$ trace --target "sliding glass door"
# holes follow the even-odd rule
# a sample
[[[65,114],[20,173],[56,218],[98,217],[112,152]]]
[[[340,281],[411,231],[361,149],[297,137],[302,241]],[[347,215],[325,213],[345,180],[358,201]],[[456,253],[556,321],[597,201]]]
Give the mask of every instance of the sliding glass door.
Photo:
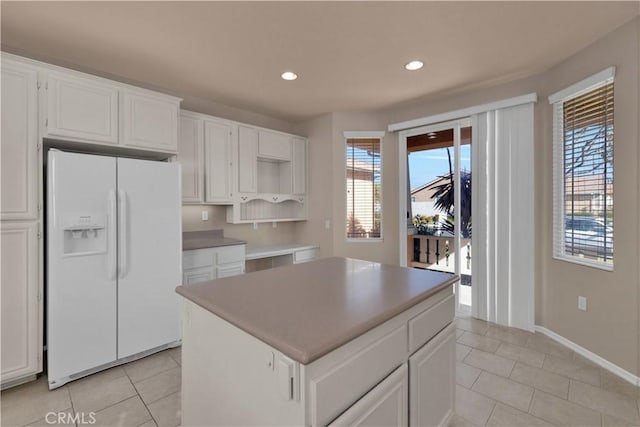
[[[471,312],[472,262],[472,212],[471,129],[470,120],[465,119],[412,130],[406,137],[406,145],[408,173],[408,219],[406,232],[401,235],[406,241],[406,265],[411,267],[459,274],[461,278],[455,289],[458,311]]]

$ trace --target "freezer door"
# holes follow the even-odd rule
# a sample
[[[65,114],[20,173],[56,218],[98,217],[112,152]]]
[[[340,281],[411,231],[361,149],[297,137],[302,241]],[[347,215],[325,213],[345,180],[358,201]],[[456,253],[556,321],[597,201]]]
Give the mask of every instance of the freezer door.
[[[118,359],[179,340],[181,335],[180,300],[174,289],[181,284],[181,215],[180,164],[118,158],[119,233],[118,325]]]
[[[50,384],[54,387],[71,375],[114,361],[116,357],[116,287],[115,216],[116,163],[115,158],[62,152],[51,149],[48,154],[47,185],[47,272],[46,276],[47,316],[48,376]]]

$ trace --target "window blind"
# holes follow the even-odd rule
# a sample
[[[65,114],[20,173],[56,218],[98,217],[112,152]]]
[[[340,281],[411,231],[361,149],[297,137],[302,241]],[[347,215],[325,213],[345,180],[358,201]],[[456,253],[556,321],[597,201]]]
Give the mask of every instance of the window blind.
[[[613,264],[613,186],[614,176],[613,161],[614,139],[614,84],[612,78],[581,93],[554,103],[554,256],[567,257],[608,265]]]
[[[346,204],[347,208],[346,217],[346,238],[351,239],[381,239],[382,204],[381,206],[382,188],[380,142],[380,138],[348,138],[346,144]]]

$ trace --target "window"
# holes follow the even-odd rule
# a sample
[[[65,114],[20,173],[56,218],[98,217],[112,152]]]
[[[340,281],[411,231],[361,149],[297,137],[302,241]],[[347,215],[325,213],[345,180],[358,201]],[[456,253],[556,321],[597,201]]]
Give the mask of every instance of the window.
[[[381,137],[380,132],[363,134],[358,137],[348,137],[349,133],[345,133],[346,141],[346,235],[348,240],[373,239],[382,239],[382,187],[381,164]]]
[[[554,257],[561,259],[611,270],[613,266],[614,243],[613,238],[613,202],[614,170],[613,166],[614,140],[614,86],[613,77],[616,70],[612,67],[551,96],[549,100],[553,104],[554,160]]]

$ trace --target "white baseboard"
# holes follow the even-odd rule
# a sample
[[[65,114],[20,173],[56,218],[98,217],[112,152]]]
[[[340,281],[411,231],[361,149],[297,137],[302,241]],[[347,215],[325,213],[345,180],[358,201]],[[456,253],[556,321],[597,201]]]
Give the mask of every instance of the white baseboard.
[[[544,327],[535,324],[535,331],[543,334],[565,346],[592,362],[627,381],[632,384],[640,387],[640,377],[635,375],[616,365],[596,354],[554,332]]]

